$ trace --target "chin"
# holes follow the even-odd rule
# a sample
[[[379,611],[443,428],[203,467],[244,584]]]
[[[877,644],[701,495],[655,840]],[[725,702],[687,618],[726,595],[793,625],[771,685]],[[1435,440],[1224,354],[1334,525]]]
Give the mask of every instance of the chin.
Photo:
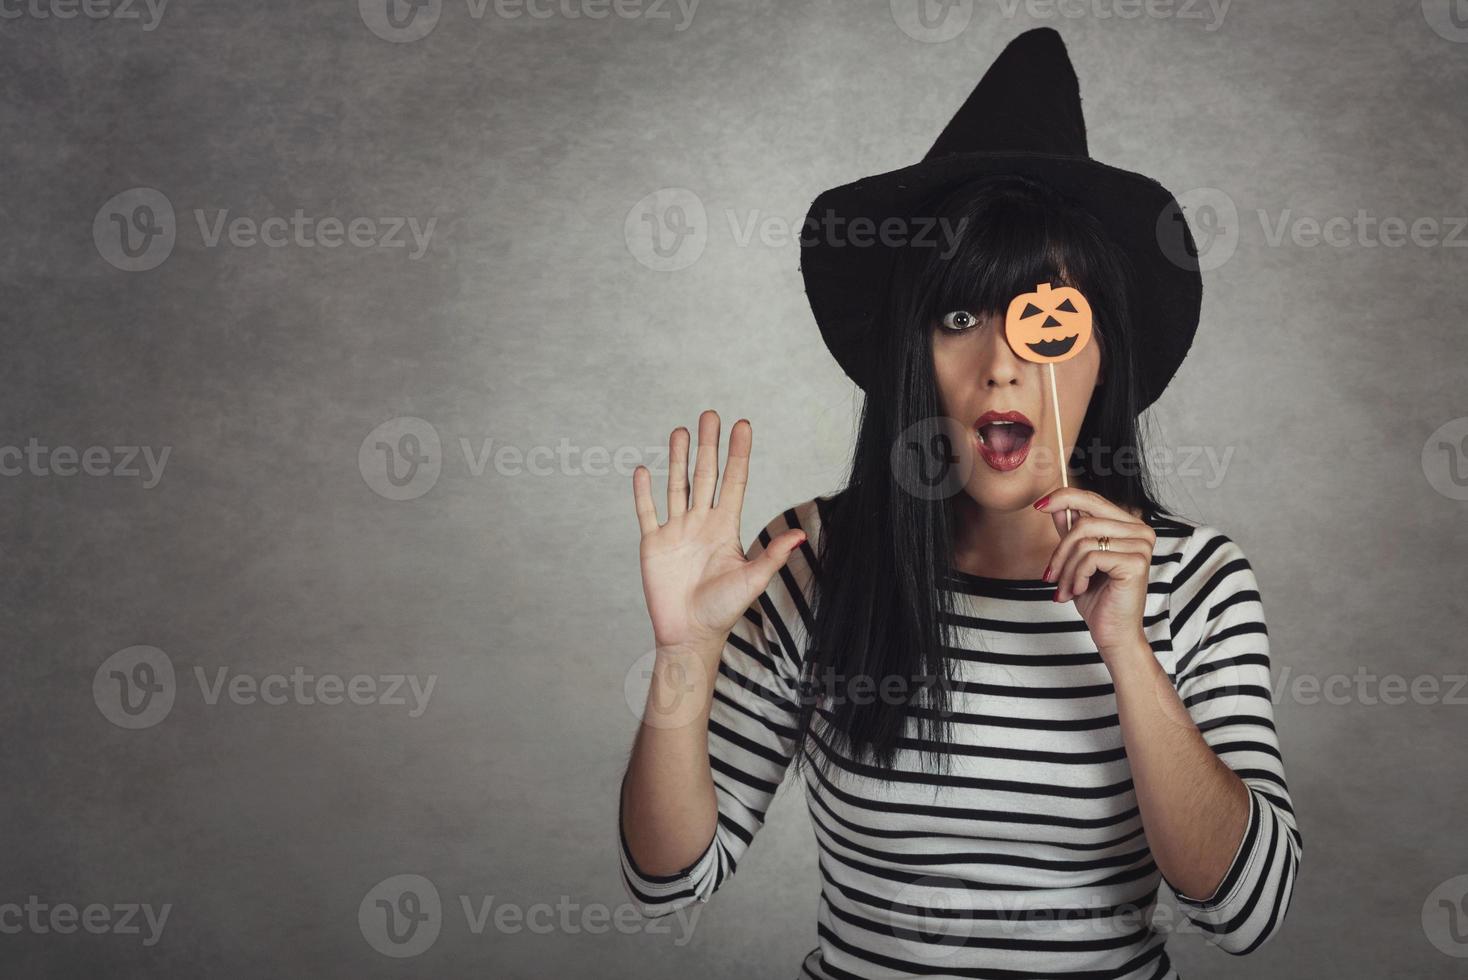
[[[976,471],[964,486],[963,493],[975,504],[984,510],[998,512],[1014,512],[1030,507],[1044,492],[1044,487],[1036,489],[1036,481],[1029,475],[1016,470],[1004,475],[985,473]]]

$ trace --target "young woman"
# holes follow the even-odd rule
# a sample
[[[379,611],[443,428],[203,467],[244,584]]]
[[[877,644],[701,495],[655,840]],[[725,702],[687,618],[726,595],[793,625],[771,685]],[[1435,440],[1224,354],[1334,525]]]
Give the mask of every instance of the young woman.
[[[870,323],[842,322],[838,304],[819,301],[821,262],[807,262],[807,288],[832,350],[867,392],[848,484],[838,493],[800,503],[769,522],[749,550],[741,549],[740,518],[753,440],[749,422],[736,421],[719,485],[720,418],[710,410],[700,416],[692,482],[688,482],[689,432],[671,433],[666,522],[659,524],[647,469],[634,474],[643,582],[657,649],[648,707],[622,785],[619,819],[624,882],[649,915],[667,914],[708,898],[731,877],[791,764],[803,774],[822,876],[816,945],[800,965],[806,977],[1176,978],[1163,943],[1171,930],[1200,932],[1231,954],[1253,951],[1281,928],[1297,876],[1302,848],[1271,716],[1268,642],[1258,584],[1240,547],[1217,529],[1166,512],[1150,491],[1136,413],[1158,395],[1182,356],[1156,332],[1197,312],[1159,308],[1157,282],[1168,274],[1097,197],[1090,199],[992,149],[925,188],[923,212],[957,233],[944,249],[893,245],[880,277],[864,269],[846,287],[875,289]],[[1017,356],[1002,325],[1010,301],[1043,283],[1079,289],[1094,309],[1094,341],[1055,368],[1055,402],[1045,367]],[[992,79],[1017,69],[1009,55],[1056,59],[1054,32],[1031,32],[1006,50],[964,109],[994,102]],[[1165,878],[1186,917],[1161,922],[1155,896]],[[1057,458],[1070,460],[1070,487],[1060,486]]]

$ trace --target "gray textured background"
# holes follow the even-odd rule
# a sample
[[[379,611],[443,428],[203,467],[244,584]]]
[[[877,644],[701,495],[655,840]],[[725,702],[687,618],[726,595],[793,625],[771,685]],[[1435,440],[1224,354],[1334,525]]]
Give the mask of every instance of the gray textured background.
[[[797,223],[819,189],[915,160],[1004,43],[1027,26],[1056,25],[1072,48],[1098,159],[1152,174],[1225,220],[1194,353],[1152,417],[1164,445],[1233,451],[1226,469],[1173,472],[1169,501],[1241,542],[1264,588],[1277,672],[1446,678],[1461,672],[1465,508],[1446,468],[1468,424],[1462,313],[1467,252],[1451,246],[1271,243],[1261,222],[1353,216],[1448,219],[1468,213],[1468,28],[1454,29],[1446,2],[1232,3],[1221,18],[1181,1],[1129,19],[988,1],[952,5],[946,40],[916,40],[909,2],[716,2],[661,17],[473,16],[466,0],[445,0],[431,34],[403,44],[378,37],[354,2],[171,2],[160,17],[50,18],[7,2],[0,23],[0,319],[0,446],[170,448],[162,480],[65,474],[68,464],[1,477],[4,683],[0,685],[0,902],[170,904],[160,943],[129,934],[0,933],[0,974],[67,977],[102,962],[115,977],[788,976],[815,939],[815,849],[799,793],[785,793],[739,874],[700,916],[693,939],[582,929],[588,909],[622,904],[614,844],[615,789],[636,722],[623,683],[651,642],[639,584],[628,468],[706,405],[754,421],[757,443],[745,538],[783,507],[837,486],[851,434],[854,391],[824,351],[804,303],[794,243],[739,238],[750,219]],[[1468,693],[1383,705],[1355,681],[1343,704],[1283,694],[1275,711],[1307,849],[1284,934],[1244,961],[1182,935],[1169,944],[1186,977],[1462,976],[1468,942],[1454,942],[1437,898],[1467,891],[1462,760]],[[313,674],[437,677],[426,712],[386,705],[208,702],[194,668],[262,677],[300,667]],[[437,219],[428,250],[208,244],[196,218],[292,216]],[[379,955],[357,918],[376,883],[400,873],[427,876],[445,906],[438,941],[413,959]],[[176,242],[156,269],[122,272],[104,258],[109,198],[138,186],[156,189],[174,209]],[[137,731],[108,720],[104,660],[136,644],[159,648],[177,672],[171,712]],[[404,500],[392,500],[373,428],[400,417],[422,418],[442,440]],[[469,929],[459,899],[563,907],[551,932]],[[666,187],[654,217],[695,232],[668,258],[651,252],[638,201]],[[536,476],[495,451],[558,452]]]

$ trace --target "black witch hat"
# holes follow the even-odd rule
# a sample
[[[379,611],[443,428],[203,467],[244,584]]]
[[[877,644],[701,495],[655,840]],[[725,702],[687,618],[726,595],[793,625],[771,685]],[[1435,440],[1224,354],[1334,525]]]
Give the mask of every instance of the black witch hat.
[[[1059,33],[1046,27],[1021,34],[998,57],[920,163],[824,191],[811,205],[805,228],[851,228],[855,219],[870,228],[881,228],[885,219],[912,219],[925,202],[979,178],[1014,173],[1045,183],[1096,218],[1129,260],[1133,271],[1132,322],[1142,410],[1156,400],[1184,359],[1198,325],[1202,288],[1196,248],[1176,198],[1154,179],[1097,162],[1089,156],[1078,81]],[[850,378],[865,389],[880,346],[874,336],[898,245],[869,240],[860,244],[803,234],[801,268],[809,301],[827,346]]]

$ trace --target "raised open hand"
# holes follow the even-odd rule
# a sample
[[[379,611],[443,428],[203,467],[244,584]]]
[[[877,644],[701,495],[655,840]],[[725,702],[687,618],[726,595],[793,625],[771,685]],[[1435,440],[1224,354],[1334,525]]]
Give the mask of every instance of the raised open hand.
[[[712,409],[700,414],[698,446],[691,489],[688,480],[689,430],[680,426],[670,434],[667,491],[668,520],[659,526],[651,491],[651,473],[641,465],[633,473],[634,500],[641,530],[640,561],[645,596],[658,649],[718,652],[736,622],[806,537],[803,531],[789,530],[776,537],[764,552],[751,560],[746,557],[740,541],[740,517],[748,475],[752,443],[752,425],[742,418],[732,426],[723,484],[715,504],[715,492],[718,481],[720,418]]]

